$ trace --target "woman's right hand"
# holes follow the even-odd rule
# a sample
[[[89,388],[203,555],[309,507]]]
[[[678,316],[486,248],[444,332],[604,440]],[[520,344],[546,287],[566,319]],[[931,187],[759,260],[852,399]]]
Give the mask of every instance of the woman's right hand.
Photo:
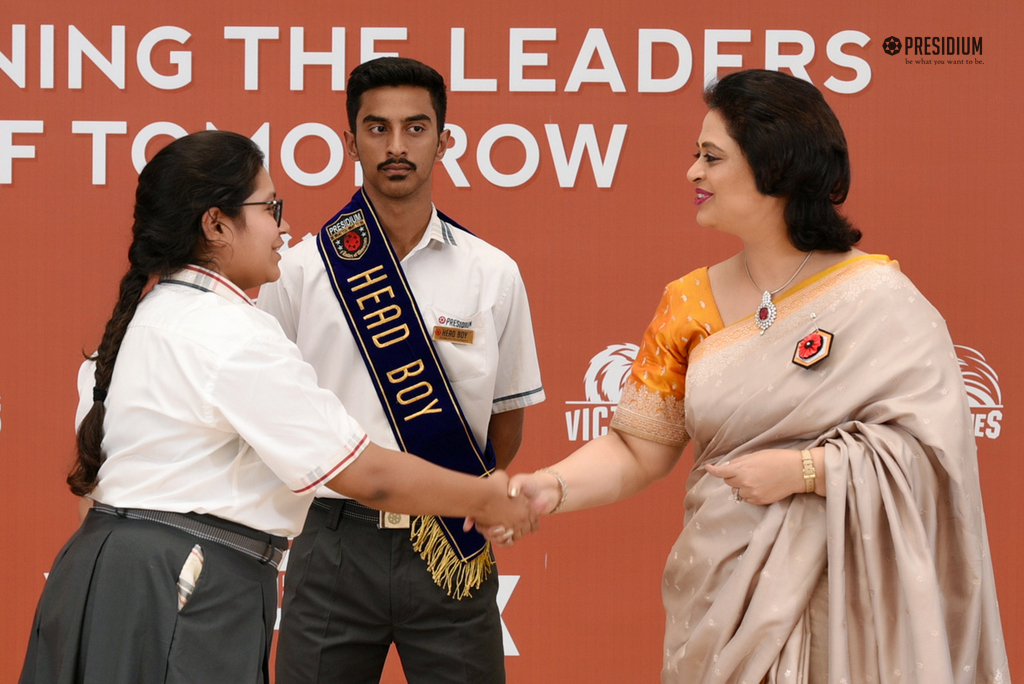
[[[531,474],[523,473],[514,475],[509,481],[509,496],[519,495],[524,496],[531,501],[536,512],[540,515],[548,515],[554,511],[561,499],[561,486],[557,478],[551,472],[537,471]]]
[[[539,471],[531,474],[527,473],[516,474],[507,482],[507,497],[511,500],[527,500],[531,509],[535,515],[545,515],[551,513],[561,499],[560,487],[556,478],[549,473]],[[476,529],[495,546],[511,546],[516,537],[513,529],[501,525],[489,526],[479,523]],[[466,530],[470,529],[473,521],[467,519]],[[550,489],[548,478],[554,482],[554,490]]]
[[[467,530],[473,522],[482,534],[495,545],[511,546],[513,542],[539,529],[539,516],[532,501],[521,493],[512,494],[513,488],[505,471],[496,470],[484,481],[491,491],[480,513],[473,519],[467,519]]]
[[[327,482],[327,486],[339,493],[372,508],[413,515],[434,515],[446,517],[467,517],[463,528],[468,531],[478,521],[481,528],[502,527],[510,542],[538,529],[538,515],[528,499],[522,496],[510,497],[508,474],[497,469],[487,479],[449,470],[407,453],[388,449],[370,442],[351,464]]]

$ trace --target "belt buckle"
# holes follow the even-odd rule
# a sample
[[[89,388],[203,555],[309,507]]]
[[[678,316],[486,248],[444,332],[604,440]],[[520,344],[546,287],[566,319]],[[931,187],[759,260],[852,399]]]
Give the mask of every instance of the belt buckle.
[[[409,529],[411,526],[411,520],[409,515],[389,512],[380,510],[379,514],[378,529]]]

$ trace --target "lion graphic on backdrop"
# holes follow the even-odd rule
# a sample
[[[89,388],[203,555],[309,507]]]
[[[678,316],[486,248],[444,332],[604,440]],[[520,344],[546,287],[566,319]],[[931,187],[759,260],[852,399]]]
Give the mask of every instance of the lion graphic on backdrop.
[[[955,345],[956,351],[968,398],[970,408],[1002,408],[1001,390],[998,381],[998,375],[979,351],[962,345]]]
[[[592,358],[584,379],[586,398],[588,402],[617,404],[620,399],[623,385],[629,373],[638,352],[638,346],[634,344],[614,344],[607,347]]]

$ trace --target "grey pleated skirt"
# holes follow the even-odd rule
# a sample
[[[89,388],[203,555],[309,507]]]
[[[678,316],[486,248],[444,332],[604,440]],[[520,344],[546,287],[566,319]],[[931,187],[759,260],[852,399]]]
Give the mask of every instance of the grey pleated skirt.
[[[172,682],[269,682],[269,656],[277,605],[277,568],[224,546],[156,522],[131,520],[93,510],[57,556],[38,605],[20,684],[142,684]],[[197,543],[202,547],[204,563],[191,596],[179,612],[177,583],[182,567]]]

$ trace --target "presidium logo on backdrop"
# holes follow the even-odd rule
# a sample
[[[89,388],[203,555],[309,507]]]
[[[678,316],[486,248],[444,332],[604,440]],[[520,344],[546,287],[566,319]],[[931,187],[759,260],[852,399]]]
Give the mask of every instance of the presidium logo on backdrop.
[[[983,65],[983,40],[981,36],[907,36],[901,39],[895,36],[891,36],[883,41],[882,48],[890,56],[904,55],[906,64],[963,65]]]
[[[607,434],[609,424],[621,395],[622,388],[639,348],[633,344],[615,344],[607,347],[592,358],[584,378],[585,401],[565,401],[570,408],[565,414],[568,442],[588,441]],[[965,385],[970,409],[972,414],[974,436],[995,439],[1000,435],[1003,406],[998,376],[979,351],[966,346],[956,345],[958,360]]]

